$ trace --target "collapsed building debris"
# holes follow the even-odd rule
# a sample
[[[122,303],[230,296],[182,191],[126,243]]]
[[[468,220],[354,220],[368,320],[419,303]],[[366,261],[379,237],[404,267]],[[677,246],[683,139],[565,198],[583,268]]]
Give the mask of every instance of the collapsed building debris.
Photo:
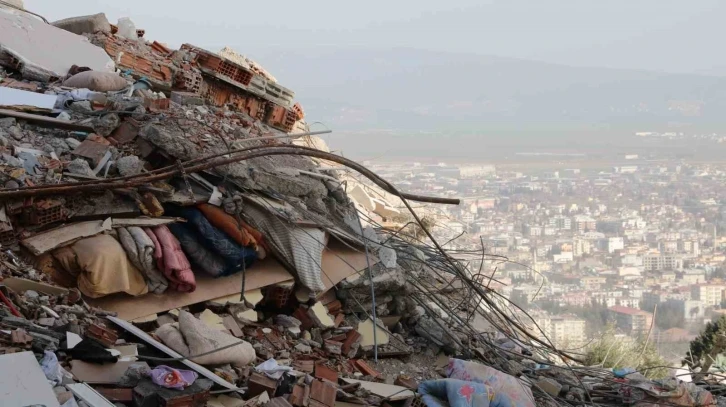
[[[111,25],[102,13],[49,23],[18,9],[0,7],[0,228],[0,389],[13,397],[2,405],[17,405],[240,406],[315,407],[455,405],[507,406],[562,405],[713,405],[724,400],[704,386],[671,380],[653,381],[634,371],[620,376],[606,369],[583,366],[576,354],[560,350],[530,332],[526,315],[489,288],[488,281],[443,250],[407,201],[457,205],[459,200],[408,194],[356,162],[334,154],[304,125],[305,112],[290,90],[258,64],[228,48],[216,53],[185,43],[178,51],[146,38],[128,18]],[[394,216],[408,210],[426,238],[413,243],[401,237],[401,229],[386,228],[376,221]],[[348,189],[336,172],[323,169],[319,162],[339,164],[369,179]],[[487,321],[490,330],[474,329],[473,319]],[[27,37],[15,38],[18,30],[33,27]]]

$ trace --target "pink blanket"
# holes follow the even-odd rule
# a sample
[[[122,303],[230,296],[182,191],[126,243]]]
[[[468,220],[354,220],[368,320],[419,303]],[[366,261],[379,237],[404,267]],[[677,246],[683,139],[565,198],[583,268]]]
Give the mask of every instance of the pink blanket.
[[[166,226],[159,226],[152,228],[145,228],[145,231],[154,243],[155,247],[154,256],[158,267],[164,274],[169,281],[171,288],[181,292],[193,292],[196,288],[196,281],[189,262],[184,253],[178,241]]]

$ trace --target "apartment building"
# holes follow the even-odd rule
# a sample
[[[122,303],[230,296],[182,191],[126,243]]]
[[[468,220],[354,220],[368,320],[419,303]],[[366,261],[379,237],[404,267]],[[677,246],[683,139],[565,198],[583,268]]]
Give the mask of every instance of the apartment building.
[[[627,334],[632,336],[645,335],[652,325],[654,314],[634,308],[621,306],[614,306],[609,308],[610,313],[616,323],[616,326]]]
[[[726,290],[726,285],[714,284],[699,284],[691,286],[691,300],[700,300],[704,307],[709,307],[720,306],[721,302],[724,298],[724,294]]]

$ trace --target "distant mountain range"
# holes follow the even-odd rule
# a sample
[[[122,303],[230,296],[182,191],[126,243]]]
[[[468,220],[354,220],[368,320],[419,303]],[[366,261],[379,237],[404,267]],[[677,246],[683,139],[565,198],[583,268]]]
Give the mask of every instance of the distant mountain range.
[[[635,126],[640,128],[667,123],[719,126],[726,123],[726,76],[675,74],[642,71],[572,67],[510,58],[404,49],[378,50],[347,50],[312,52],[288,52],[259,55],[260,60],[286,85],[294,89],[310,117],[343,129],[458,130],[472,131],[490,127],[525,129],[541,127],[620,126]]]

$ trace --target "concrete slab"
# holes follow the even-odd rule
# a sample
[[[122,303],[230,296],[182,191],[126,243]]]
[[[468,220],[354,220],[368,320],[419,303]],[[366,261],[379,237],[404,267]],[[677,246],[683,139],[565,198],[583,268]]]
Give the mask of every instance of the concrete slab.
[[[69,32],[45,23],[36,17],[20,11],[0,7],[0,64],[21,71],[25,79],[37,80],[45,82],[66,76],[71,65],[86,66],[95,71],[114,72],[115,64],[103,49],[92,44],[84,37]]]

